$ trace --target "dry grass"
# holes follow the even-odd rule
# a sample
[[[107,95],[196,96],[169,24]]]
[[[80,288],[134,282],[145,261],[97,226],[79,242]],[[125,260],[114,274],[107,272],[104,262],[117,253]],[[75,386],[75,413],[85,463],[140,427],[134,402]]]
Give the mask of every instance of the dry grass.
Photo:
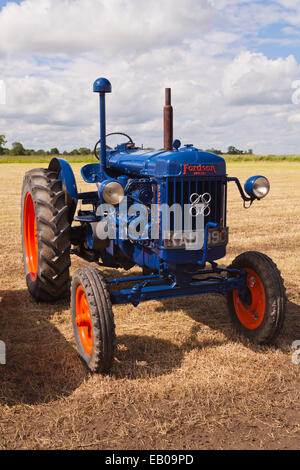
[[[291,343],[300,337],[300,210],[299,163],[253,163],[229,163],[229,173],[244,178],[254,173],[266,174],[270,178],[272,190],[268,198],[245,212],[234,184],[230,184],[229,205],[230,246],[224,263],[229,263],[240,252],[250,249],[266,252],[278,264],[285,280],[289,300],[286,324],[283,333],[272,347],[254,347],[237,337],[228,320],[225,301],[222,297],[209,295],[144,303],[135,308],[131,306],[119,306],[114,308],[119,346],[111,376],[90,375],[79,360],[74,345],[68,304],[64,302],[54,305],[35,304],[25,289],[20,240],[20,187],[25,170],[36,165],[1,165],[0,184],[0,270],[1,274],[0,337],[7,345],[7,365],[0,366],[0,449],[16,449],[92,448],[99,449],[171,449],[209,449],[300,448],[299,367],[291,363]],[[83,261],[73,258],[72,271],[80,266]],[[107,269],[104,274],[112,277],[115,271]],[[77,176],[80,165],[75,165]]]

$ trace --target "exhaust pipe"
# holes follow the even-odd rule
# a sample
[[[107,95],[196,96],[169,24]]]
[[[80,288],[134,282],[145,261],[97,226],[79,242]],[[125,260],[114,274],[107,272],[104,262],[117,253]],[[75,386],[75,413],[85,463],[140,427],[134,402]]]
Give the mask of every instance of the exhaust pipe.
[[[171,105],[171,88],[166,88],[165,91],[165,104],[163,112],[164,120],[164,150],[172,150],[173,146],[172,147],[173,139],[173,109]]]

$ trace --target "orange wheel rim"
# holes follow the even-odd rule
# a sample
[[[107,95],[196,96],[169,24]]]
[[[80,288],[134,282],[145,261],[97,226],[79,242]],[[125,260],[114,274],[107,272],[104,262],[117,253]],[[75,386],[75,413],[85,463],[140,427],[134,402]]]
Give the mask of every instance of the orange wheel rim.
[[[238,290],[233,291],[233,300],[236,313],[238,318],[244,327],[248,329],[253,330],[257,329],[261,324],[264,318],[266,305],[265,291],[261,280],[257,273],[253,270],[249,268],[244,268],[247,273],[247,287],[251,295],[251,303],[246,303],[240,299]]]
[[[87,354],[90,355],[92,354],[93,344],[92,325],[90,312],[87,299],[82,285],[79,285],[76,292],[76,313],[75,322],[77,326],[81,342],[84,349]]]
[[[25,251],[26,265],[28,273],[31,279],[35,280],[37,276],[38,260],[38,250],[37,229],[35,211],[33,201],[31,194],[27,192],[25,197],[24,206],[23,220],[24,234],[23,233],[24,239]]]

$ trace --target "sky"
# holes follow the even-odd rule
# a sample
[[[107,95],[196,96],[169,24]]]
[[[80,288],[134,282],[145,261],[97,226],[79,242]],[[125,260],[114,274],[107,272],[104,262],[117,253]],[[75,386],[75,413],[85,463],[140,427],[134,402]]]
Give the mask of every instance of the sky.
[[[300,154],[300,0],[44,0],[0,1],[0,80],[6,89],[6,104],[0,104],[0,134],[6,134],[9,146],[16,141],[22,142],[26,148],[36,149],[58,147],[60,151],[83,147],[93,147],[99,133],[98,96],[92,92],[93,81],[99,77],[106,77],[112,82],[112,93],[107,96],[107,132],[119,131],[129,133],[138,145],[162,148],[162,110],[164,102],[164,87],[171,87],[174,112],[174,138],[204,149],[213,147],[224,150],[230,145],[264,154]]]

